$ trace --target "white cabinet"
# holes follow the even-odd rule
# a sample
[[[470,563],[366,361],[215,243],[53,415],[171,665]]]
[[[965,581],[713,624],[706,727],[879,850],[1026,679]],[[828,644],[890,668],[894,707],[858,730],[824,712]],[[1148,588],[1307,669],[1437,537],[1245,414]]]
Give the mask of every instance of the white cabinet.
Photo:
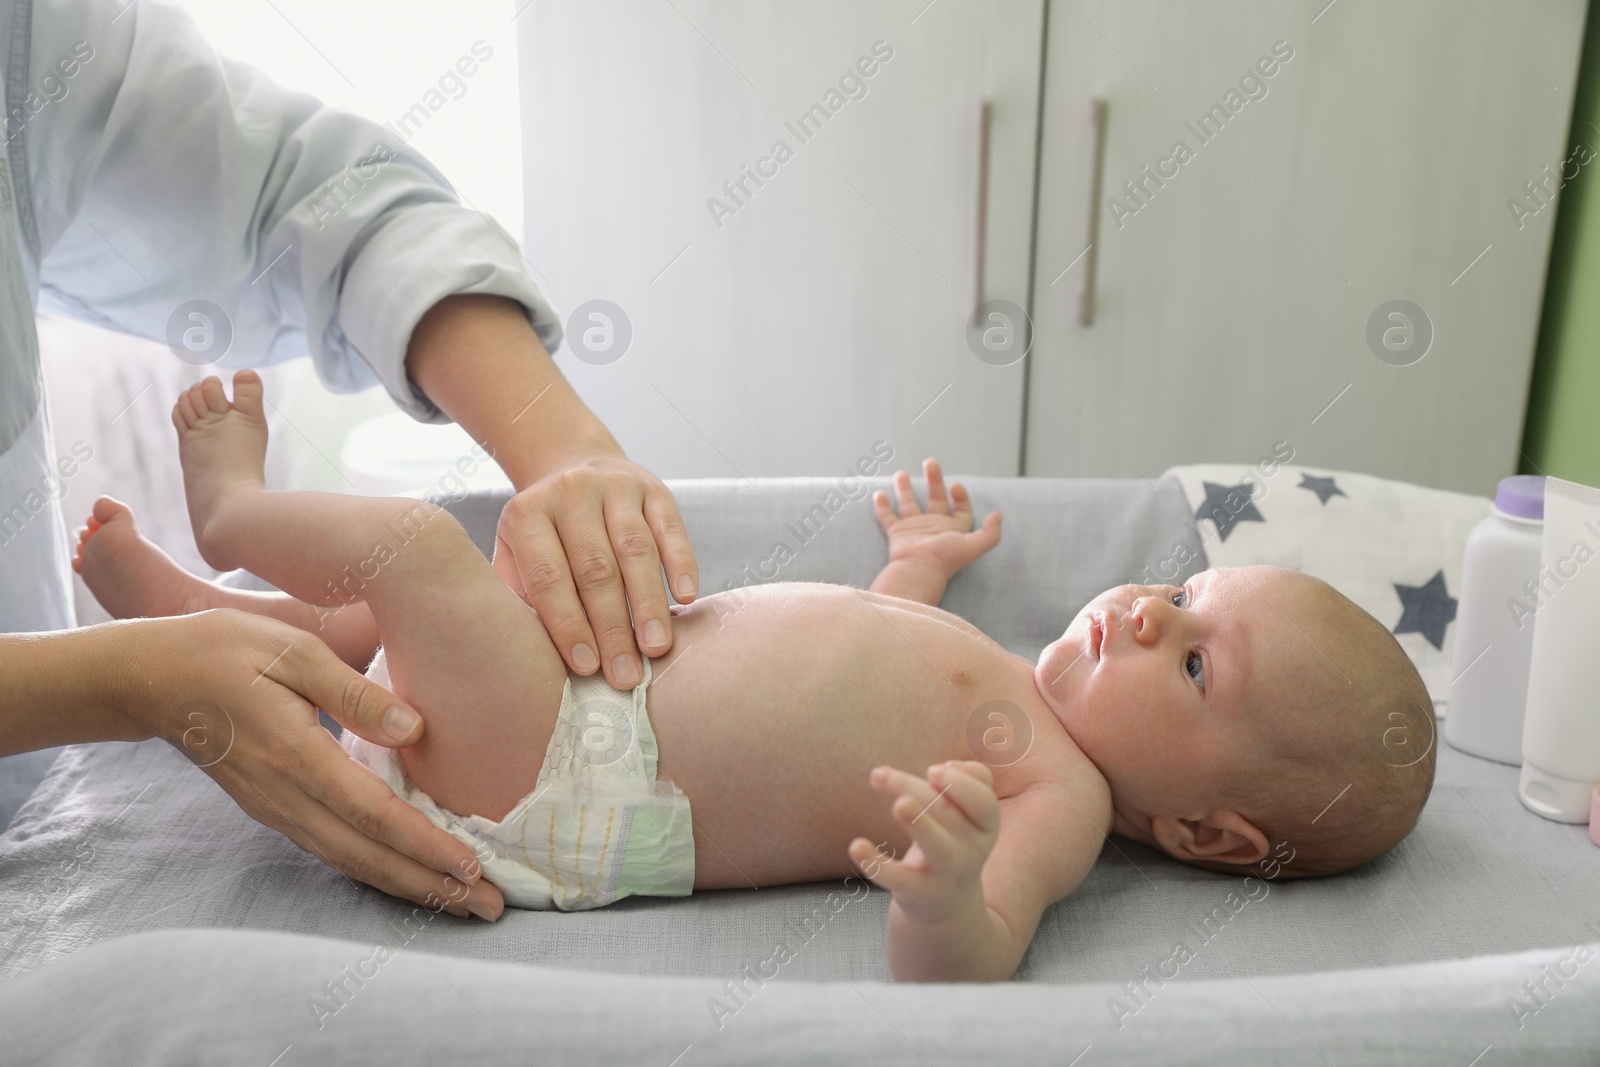
[[[1024,365],[988,366],[969,352],[964,324],[974,310],[980,255],[988,296],[1027,302],[1043,14],[1042,0],[940,0],[936,3],[870,2],[543,0],[518,15],[526,190],[526,256],[565,315],[581,315],[557,362],[634,458],[663,476],[754,476],[840,473],[885,440],[899,465],[932,453],[963,473],[1014,474],[1020,465]],[[980,102],[991,102],[985,215],[980,210]],[[598,299],[621,309],[632,337],[618,360],[622,324],[608,308],[591,317],[583,306]],[[588,363],[573,354],[586,331],[598,350]]]
[[[526,255],[565,314],[580,313],[558,362],[635,458],[665,476],[754,476],[841,472],[885,440],[903,465],[933,453],[965,473],[1153,477],[1169,465],[1194,461],[1251,463],[1289,444],[1297,461],[1480,493],[1515,469],[1554,213],[1531,198],[1529,184],[1562,167],[1585,10],[1584,0],[1545,0],[1531,19],[1520,0],[1199,0],[822,0],[540,1],[518,15],[526,190]],[[1032,354],[1011,366],[977,359],[967,337],[981,277],[985,296],[1029,306],[1035,327]],[[587,361],[574,354],[585,334],[607,350]],[[1082,321],[1082,292],[1094,275],[1093,321]],[[992,120],[985,154],[978,115],[985,100]],[[1104,104],[1098,152],[1092,102]]]
[[[1157,0],[1075,0],[1051,4],[1047,51],[1025,469],[1030,475],[1155,476],[1168,465],[1198,461],[1252,463],[1287,440],[1300,464],[1357,470],[1481,495],[1516,467],[1553,218],[1550,208],[1519,220],[1508,200],[1537,205],[1523,184],[1563,162],[1586,5],[1580,0],[1540,2],[1535,18],[1518,0],[1346,0],[1288,5],[1260,0],[1176,4]],[[1093,152],[1090,100],[1105,100],[1107,114],[1093,321],[1081,323],[1078,303],[1088,260],[1061,274],[1088,244]],[[1375,335],[1412,348],[1380,360],[1367,340],[1373,312],[1396,299],[1419,305],[1432,325],[1431,348],[1414,364],[1424,323],[1380,315]]]

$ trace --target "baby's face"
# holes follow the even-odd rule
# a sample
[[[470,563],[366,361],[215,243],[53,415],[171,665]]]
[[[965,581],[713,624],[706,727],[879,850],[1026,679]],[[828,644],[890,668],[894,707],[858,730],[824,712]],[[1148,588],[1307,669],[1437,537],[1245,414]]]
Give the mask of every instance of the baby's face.
[[[1230,568],[1200,572],[1183,585],[1125,585],[1108,590],[1086,605],[1059,639],[1044,650],[1035,669],[1036,686],[1076,743],[1106,777],[1121,808],[1188,816],[1187,809],[1204,804],[1230,768],[1268,756],[1289,722],[1281,710],[1295,695],[1288,691],[1287,669],[1295,637],[1292,622],[1303,610],[1300,596],[1267,568]]]

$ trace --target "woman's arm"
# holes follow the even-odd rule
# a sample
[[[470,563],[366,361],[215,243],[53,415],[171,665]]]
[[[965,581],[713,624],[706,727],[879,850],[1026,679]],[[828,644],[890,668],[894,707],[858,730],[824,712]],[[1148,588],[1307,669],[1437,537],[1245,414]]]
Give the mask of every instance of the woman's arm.
[[[692,552],[672,498],[658,479],[631,463],[563,381],[546,352],[561,341],[560,320],[533,282],[514,240],[485,215],[460,203],[443,175],[392,130],[278,85],[254,69],[219,56],[177,5],[140,5],[125,18],[126,0],[70,0],[36,7],[23,77],[70,63],[70,90],[30,119],[28,168],[19,186],[24,254],[36,261],[43,303],[53,310],[170,344],[188,362],[237,366],[310,354],[324,383],[341,392],[381,382],[399,407],[420,419],[442,421],[448,412],[491,449],[521,490],[501,523],[508,556],[501,572],[539,611],[569,667],[583,675],[602,668],[613,685],[630,688],[640,676],[639,649],[660,656],[672,646],[662,563],[679,601],[693,600],[698,581]],[[489,63],[495,50],[477,41],[463,61]]]
[[[16,187],[25,256],[38,257],[40,301],[48,309],[171,345],[189,363],[239,367],[310,355],[321,379],[336,391],[349,392],[381,382],[397,405],[422,420],[445,420],[407,376],[405,347],[426,310],[453,293],[495,293],[529,308],[541,336],[554,346],[562,334],[558,317],[535,285],[514,241],[487,215],[462,204],[444,176],[395,130],[287,87],[216,51],[179,4],[130,4],[125,0],[61,0],[33,7],[25,64],[6,67],[20,85],[54,72],[63,93],[27,119],[27,167]],[[467,62],[513,64],[516,60],[476,41]]]
[[[392,748],[416,743],[424,733],[420,717],[388,692],[341,663],[321,641],[283,623],[230,611],[213,611],[173,618],[130,620],[76,630],[0,637],[0,755],[70,743],[164,739],[202,768],[250,815],[352,879],[417,903],[492,920],[504,909],[499,890],[481,879],[472,849],[430,823],[371,772],[354,762],[317,719],[317,707],[364,739]]]
[[[501,517],[495,562],[500,575],[536,609],[568,667],[582,676],[601,668],[614,688],[629,689],[643,676],[638,653],[661,657],[671,649],[669,601],[662,580],[663,567],[677,601],[687,603],[697,595],[698,573],[690,541],[670,492],[653,474],[629,461],[615,440],[565,381],[517,303],[494,296],[460,295],[444,299],[427,312],[411,336],[406,365],[415,384],[489,450],[519,491]]]
[[[411,379],[435,404],[490,450],[518,492],[551,474],[592,458],[627,459],[621,447],[566,381],[531,326],[524,308],[516,302],[495,296],[464,294],[447,297],[426,311],[411,336],[405,365]]]
[[[138,741],[151,736],[127,716],[116,691],[126,668],[115,645],[102,627],[91,628],[42,634],[0,635],[0,740],[0,756],[68,744],[107,740]]]

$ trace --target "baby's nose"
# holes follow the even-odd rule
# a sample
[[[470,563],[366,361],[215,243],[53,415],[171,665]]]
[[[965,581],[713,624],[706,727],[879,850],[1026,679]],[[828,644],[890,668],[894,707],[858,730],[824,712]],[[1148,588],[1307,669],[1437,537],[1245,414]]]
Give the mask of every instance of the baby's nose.
[[[1128,623],[1130,631],[1136,638],[1153,634],[1155,619],[1147,617],[1147,612],[1149,597],[1140,597],[1133,600],[1130,610]]]

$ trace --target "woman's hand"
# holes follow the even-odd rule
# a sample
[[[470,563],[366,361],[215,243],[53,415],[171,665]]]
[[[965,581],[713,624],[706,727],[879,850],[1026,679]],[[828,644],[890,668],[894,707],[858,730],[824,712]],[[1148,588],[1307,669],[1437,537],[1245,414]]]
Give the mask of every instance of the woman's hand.
[[[693,600],[700,583],[690,542],[672,495],[657,477],[633,462],[568,385],[531,326],[521,303],[484,293],[456,293],[434,304],[419,321],[406,348],[406,372],[428,397],[484,446],[519,491],[502,512],[494,549],[494,569],[538,614],[567,667],[582,676],[602,670],[613,688],[631,689],[645,676],[637,653],[664,657],[672,648],[672,622],[661,577],[662,564],[680,604]]]
[[[438,301],[417,323],[407,347],[406,367],[411,380],[487,449],[519,490],[499,520],[494,565],[501,578],[536,610],[569,670],[586,677],[601,668],[612,687],[629,690],[643,678],[639,652],[658,658],[672,649],[671,622],[662,565],[677,601],[688,604],[697,595],[698,573],[692,548],[672,496],[659,479],[631,461],[559,373],[520,303],[489,294],[456,294]]]
[[[583,459],[542,478],[512,498],[499,520],[494,566],[501,577],[535,609],[568,667],[581,676],[601,668],[612,687],[625,690],[637,685],[643,676],[638,652],[657,658],[671,650],[669,602],[662,580],[663,564],[677,601],[687,603],[696,597],[699,574],[688,536],[671,492],[651,473],[619,455]]]
[[[491,883],[479,880],[480,868],[471,848],[435,826],[372,772],[355,761],[317,720],[316,707],[364,739],[392,749],[416,743],[424,733],[421,718],[391,693],[346,666],[316,637],[274,620],[225,610],[185,616],[108,624],[104,634],[125,660],[123,704],[136,734],[165,738],[212,777],[253,819],[278,831],[345,876],[395,896],[463,917],[470,913],[492,921],[503,911],[503,897]]]

